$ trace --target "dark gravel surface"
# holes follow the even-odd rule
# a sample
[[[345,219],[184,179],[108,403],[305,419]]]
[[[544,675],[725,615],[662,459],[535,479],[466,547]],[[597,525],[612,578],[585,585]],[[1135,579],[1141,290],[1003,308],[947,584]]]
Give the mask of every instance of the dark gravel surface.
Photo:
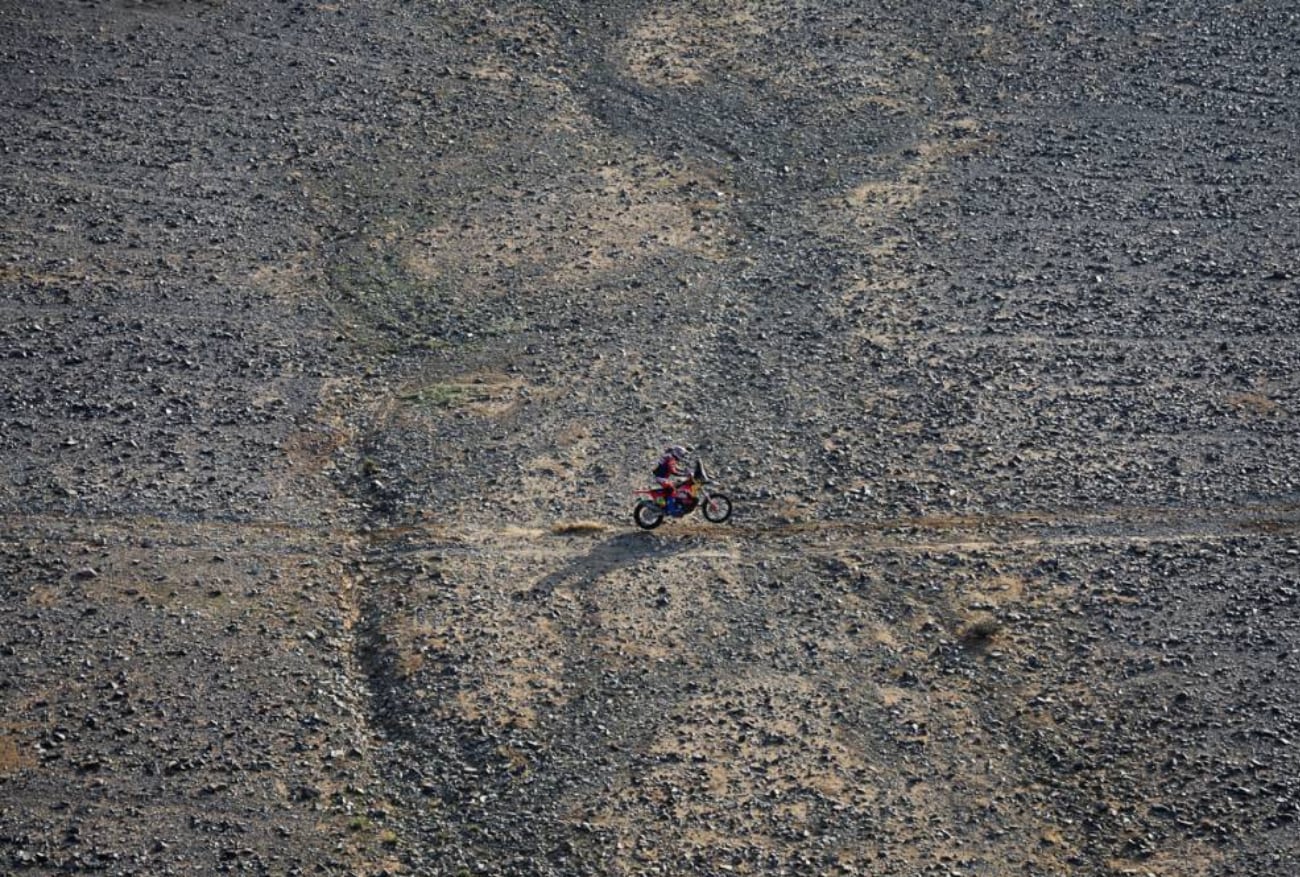
[[[1298,435],[1300,131],[1300,20],[1290,4],[739,3],[77,2],[0,3],[0,519],[0,874],[703,874],[1289,875],[1300,871]],[[737,503],[732,522],[671,521],[652,534],[631,527],[631,497],[666,442],[689,443]]]

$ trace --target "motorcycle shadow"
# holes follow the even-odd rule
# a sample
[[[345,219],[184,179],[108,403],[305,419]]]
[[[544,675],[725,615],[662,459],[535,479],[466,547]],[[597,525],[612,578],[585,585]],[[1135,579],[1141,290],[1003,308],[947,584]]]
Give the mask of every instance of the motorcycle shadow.
[[[576,587],[583,587],[606,575],[664,553],[672,549],[674,540],[663,535],[637,531],[620,533],[601,540],[585,554],[570,560],[561,567],[543,578],[527,594],[535,598],[544,599],[550,596],[558,586],[565,584]]]

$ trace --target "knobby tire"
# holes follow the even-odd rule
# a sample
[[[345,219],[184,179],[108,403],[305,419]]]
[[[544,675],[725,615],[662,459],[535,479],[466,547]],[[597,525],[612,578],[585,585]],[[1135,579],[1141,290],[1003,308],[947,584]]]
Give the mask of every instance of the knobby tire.
[[[639,501],[634,508],[633,517],[638,527],[648,530],[654,529],[664,522],[665,515],[664,511],[653,503],[646,501]]]
[[[730,500],[725,494],[709,494],[703,503],[702,512],[705,518],[712,523],[722,523],[729,518],[732,512],[732,505]]]

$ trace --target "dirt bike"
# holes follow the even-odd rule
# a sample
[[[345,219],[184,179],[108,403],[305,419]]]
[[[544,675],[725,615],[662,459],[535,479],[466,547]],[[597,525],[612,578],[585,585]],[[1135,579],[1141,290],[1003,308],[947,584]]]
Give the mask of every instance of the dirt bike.
[[[641,528],[649,530],[659,526],[667,518],[681,518],[698,508],[706,519],[713,523],[722,523],[730,517],[732,510],[731,500],[724,494],[708,490],[705,486],[710,480],[704,470],[702,463],[697,461],[691,476],[674,491],[663,486],[635,491],[639,497],[633,511],[634,522]]]

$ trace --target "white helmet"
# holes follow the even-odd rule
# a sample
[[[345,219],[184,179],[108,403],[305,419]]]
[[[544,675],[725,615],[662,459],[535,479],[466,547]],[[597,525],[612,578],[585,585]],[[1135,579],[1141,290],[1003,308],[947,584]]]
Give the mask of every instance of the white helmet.
[[[687,456],[687,449],[679,445],[674,445],[668,448],[667,453],[679,461],[685,460]]]

